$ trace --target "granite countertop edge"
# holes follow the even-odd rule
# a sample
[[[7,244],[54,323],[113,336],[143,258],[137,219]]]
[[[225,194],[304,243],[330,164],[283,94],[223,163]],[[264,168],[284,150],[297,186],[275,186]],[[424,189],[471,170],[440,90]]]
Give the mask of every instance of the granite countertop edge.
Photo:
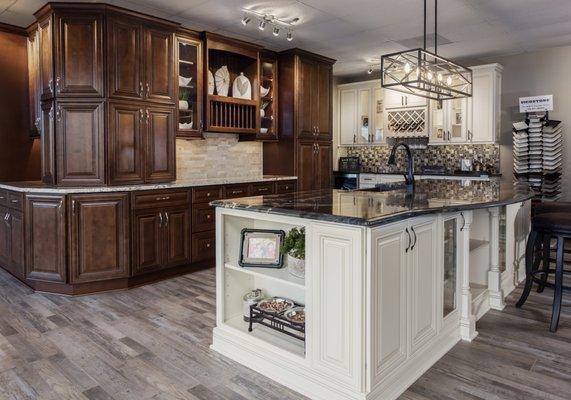
[[[16,192],[31,193],[60,194],[91,193],[125,192],[136,191],[200,187],[206,186],[225,185],[247,183],[258,183],[291,180],[297,180],[296,176],[265,175],[261,177],[212,178],[189,180],[182,180],[169,183],[128,185],[116,186],[73,187],[59,187],[46,185],[39,181],[19,182],[8,182],[0,183],[0,189],[8,190]]]

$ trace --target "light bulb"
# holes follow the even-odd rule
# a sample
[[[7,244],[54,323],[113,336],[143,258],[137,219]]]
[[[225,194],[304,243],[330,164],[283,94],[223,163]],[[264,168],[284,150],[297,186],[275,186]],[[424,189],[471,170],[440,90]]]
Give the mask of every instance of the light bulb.
[[[242,22],[241,20],[242,25],[246,26],[251,20],[251,18],[247,16],[245,16],[242,20]]]
[[[406,74],[409,74],[411,70],[411,65],[407,62],[404,67],[404,70]]]
[[[258,28],[258,29],[262,31],[264,30],[266,25],[266,21],[262,20],[263,21],[260,21]]]
[[[292,41],[293,39],[292,32],[290,31],[289,30],[286,36],[287,41]]]
[[[272,32],[274,36],[278,36],[279,35],[279,31],[280,31],[278,27],[274,27],[273,30],[273,32]]]
[[[446,82],[448,86],[451,86],[452,84],[452,77],[450,76],[448,76]]]
[[[420,77],[421,73],[420,67],[417,67],[416,71],[416,75],[417,79]]]
[[[442,74],[440,73],[438,73],[437,78],[439,82],[442,82],[443,78]]]
[[[371,66],[370,65],[367,71],[368,74],[372,74],[373,70],[373,67]]]
[[[427,76],[428,80],[432,81],[431,80],[433,79],[433,75],[431,71],[428,71]]]

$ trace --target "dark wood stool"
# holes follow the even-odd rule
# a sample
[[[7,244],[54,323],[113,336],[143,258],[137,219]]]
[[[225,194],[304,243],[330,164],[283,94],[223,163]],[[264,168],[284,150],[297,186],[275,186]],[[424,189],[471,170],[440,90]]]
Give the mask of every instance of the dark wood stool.
[[[529,296],[534,282],[543,287],[555,288],[554,295],[550,332],[556,332],[560,316],[562,300],[562,292],[571,288],[563,285],[563,275],[571,272],[564,269],[565,239],[571,239],[571,212],[550,212],[539,214],[532,218],[532,230],[529,236],[526,251],[526,280],[524,290],[521,297],[515,307],[521,308]],[[551,242],[552,238],[556,239],[556,250],[555,269],[550,269],[551,255]],[[547,276],[551,273],[555,273],[555,280],[553,284],[547,281]],[[537,268],[541,262],[543,269]]]

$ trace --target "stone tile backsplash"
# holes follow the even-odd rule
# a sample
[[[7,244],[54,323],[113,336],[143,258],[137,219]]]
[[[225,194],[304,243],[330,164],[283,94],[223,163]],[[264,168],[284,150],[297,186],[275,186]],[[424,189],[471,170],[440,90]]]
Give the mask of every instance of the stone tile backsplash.
[[[477,145],[456,145],[428,146],[428,148],[423,150],[413,150],[414,160],[414,168],[417,173],[421,172],[423,167],[428,166],[443,166],[450,172],[459,169],[459,163],[461,158],[466,158],[481,162],[490,173],[500,173],[500,152],[499,145],[491,144]],[[344,153],[348,156],[360,156],[361,160],[362,170],[369,172],[391,172],[406,170],[406,155],[403,149],[398,149],[396,158],[397,166],[388,166],[388,160],[391,150],[391,146],[355,146],[353,147],[346,147]]]
[[[186,180],[212,178],[248,178],[259,179],[263,174],[263,154],[261,142],[238,142],[238,135],[210,133],[205,133],[205,140],[192,140],[176,139],[176,148],[177,180]]]

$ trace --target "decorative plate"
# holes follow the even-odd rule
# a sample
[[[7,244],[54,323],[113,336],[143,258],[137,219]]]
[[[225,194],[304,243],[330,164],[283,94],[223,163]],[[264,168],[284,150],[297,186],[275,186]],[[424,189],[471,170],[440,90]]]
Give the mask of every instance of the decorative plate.
[[[208,71],[208,93],[209,95],[213,95],[214,93],[215,85],[214,81],[214,77],[211,71],[209,69]]]
[[[274,297],[268,298],[262,300],[258,303],[257,307],[261,309],[262,311],[273,314],[280,314],[294,307],[294,303],[290,300],[285,298],[279,297]]]
[[[251,89],[251,84],[248,78],[247,79],[241,71],[239,76],[234,80],[232,88],[232,96],[235,98],[251,100],[252,96]]]
[[[220,96],[228,96],[229,87],[230,83],[230,75],[227,66],[223,66],[216,71],[214,76],[215,80],[217,94]]]

